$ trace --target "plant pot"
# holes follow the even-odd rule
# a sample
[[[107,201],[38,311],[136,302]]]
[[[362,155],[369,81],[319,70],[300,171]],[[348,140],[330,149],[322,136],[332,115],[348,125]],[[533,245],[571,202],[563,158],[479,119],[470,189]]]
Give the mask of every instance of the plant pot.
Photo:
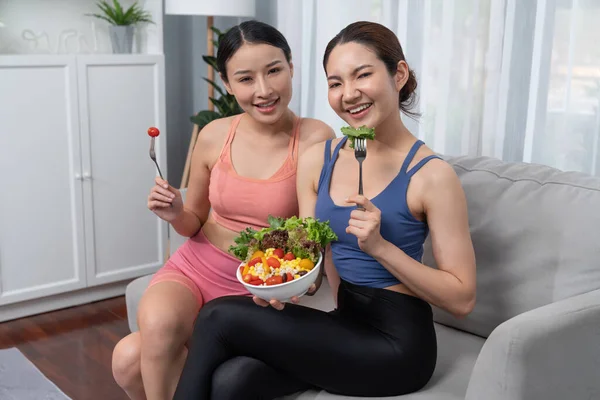
[[[124,53],[128,54],[132,53],[134,32],[134,26],[130,25],[126,26],[110,25],[109,30],[113,52],[114,53]]]

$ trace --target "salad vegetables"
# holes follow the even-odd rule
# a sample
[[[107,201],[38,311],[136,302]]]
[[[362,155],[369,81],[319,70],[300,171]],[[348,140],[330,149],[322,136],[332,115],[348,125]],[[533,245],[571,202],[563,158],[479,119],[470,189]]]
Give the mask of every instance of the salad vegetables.
[[[235,245],[230,246],[229,252],[242,261],[240,271],[244,282],[254,285],[271,285],[283,283],[299,278],[313,269],[326,245],[332,241],[337,240],[337,236],[329,226],[329,222],[323,222],[311,217],[303,218],[293,217],[286,219],[270,216],[268,217],[269,226],[258,230],[247,228],[234,239]]]
[[[349,146],[350,148],[354,148],[354,143],[356,138],[362,138],[372,140],[374,140],[375,136],[375,128],[369,128],[364,125],[358,128],[353,128],[349,126],[341,128],[342,133],[347,136],[350,143]]]

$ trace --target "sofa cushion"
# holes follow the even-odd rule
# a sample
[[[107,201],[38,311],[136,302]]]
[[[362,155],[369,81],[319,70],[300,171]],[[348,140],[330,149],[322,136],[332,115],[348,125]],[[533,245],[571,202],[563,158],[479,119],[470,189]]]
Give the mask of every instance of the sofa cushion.
[[[147,275],[142,277],[141,277],[134,280],[129,283],[126,288],[126,302],[128,321],[129,327],[131,332],[135,332],[139,329],[137,322],[137,312],[142,295],[148,286],[151,280],[153,275]]]
[[[395,397],[387,397],[384,399],[419,400],[442,400],[464,399],[475,362],[484,342],[483,338],[441,325],[435,324],[438,346],[438,354],[436,368],[431,379],[423,389],[411,394]],[[288,396],[280,400],[322,400],[355,399],[356,397],[334,395],[323,391],[308,391]]]
[[[600,178],[573,172],[563,172],[546,166],[523,163],[508,163],[488,157],[459,157],[447,159],[460,178],[467,197],[470,227],[477,263],[477,302],[474,310],[467,318],[459,320],[439,309],[434,310],[435,321],[487,337],[496,326],[516,315],[552,302],[600,288],[600,247],[597,236],[600,225]],[[435,267],[430,240],[426,241],[423,263]]]

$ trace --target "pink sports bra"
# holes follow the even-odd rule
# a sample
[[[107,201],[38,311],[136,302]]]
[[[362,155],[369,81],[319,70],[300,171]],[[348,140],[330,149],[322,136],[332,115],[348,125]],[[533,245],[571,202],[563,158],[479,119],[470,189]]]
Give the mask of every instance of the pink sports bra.
[[[240,121],[244,114],[240,114],[233,119],[227,138],[218,160],[212,168],[209,187],[209,200],[212,208],[211,213],[216,222],[228,229],[239,232],[248,227],[258,229],[268,226],[268,215],[286,218],[299,214],[296,186],[296,177],[298,154],[299,130],[301,118],[296,117],[289,145],[288,156],[278,171],[268,179],[256,179],[238,175],[232,164],[231,157],[231,145]]]

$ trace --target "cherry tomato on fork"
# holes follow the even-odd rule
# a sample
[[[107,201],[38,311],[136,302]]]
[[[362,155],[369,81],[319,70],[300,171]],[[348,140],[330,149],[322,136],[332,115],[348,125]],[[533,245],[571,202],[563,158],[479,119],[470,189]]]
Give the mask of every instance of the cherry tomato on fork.
[[[154,137],[155,137],[159,136],[160,132],[158,128],[154,127],[150,127],[147,132],[149,136]]]

